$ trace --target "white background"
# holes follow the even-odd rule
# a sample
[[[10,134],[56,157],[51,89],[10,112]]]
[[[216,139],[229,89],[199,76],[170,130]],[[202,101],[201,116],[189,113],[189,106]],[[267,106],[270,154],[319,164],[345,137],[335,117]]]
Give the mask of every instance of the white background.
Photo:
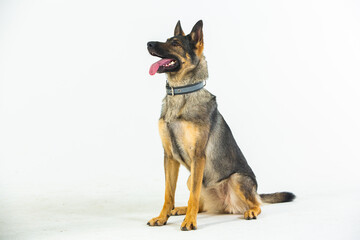
[[[359,108],[360,72],[360,1],[341,0],[337,1],[224,1],[0,1],[0,239],[163,239],[233,238],[256,239],[360,239],[360,212],[359,170],[360,118]],[[205,54],[208,62],[210,77],[206,88],[217,96],[219,108],[230,126],[236,139],[258,179],[260,193],[287,190],[296,193],[297,199],[292,203],[265,206],[257,221],[244,221],[241,216],[199,214],[197,231],[185,233],[179,230],[183,217],[170,218],[167,226],[151,228],[145,225],[147,221],[158,214],[162,206],[164,183],[162,148],[157,129],[161,101],[164,96],[165,75],[149,76],[149,65],[158,60],[147,53],[146,42],[152,40],[164,41],[172,35],[176,22],[180,19],[186,34],[200,18],[204,21]],[[188,173],[182,168],[178,184],[177,205],[186,205],[188,194],[185,183]]]

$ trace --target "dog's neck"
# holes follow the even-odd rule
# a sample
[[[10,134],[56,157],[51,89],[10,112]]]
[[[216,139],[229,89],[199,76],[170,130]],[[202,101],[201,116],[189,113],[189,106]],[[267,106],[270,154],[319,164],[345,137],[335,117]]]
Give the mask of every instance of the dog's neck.
[[[207,63],[204,56],[202,55],[199,62],[195,68],[188,72],[184,73],[177,73],[179,72],[173,73],[171,72],[167,73],[167,80],[170,87],[176,87],[188,85],[193,84],[204,81],[208,78],[208,72]]]

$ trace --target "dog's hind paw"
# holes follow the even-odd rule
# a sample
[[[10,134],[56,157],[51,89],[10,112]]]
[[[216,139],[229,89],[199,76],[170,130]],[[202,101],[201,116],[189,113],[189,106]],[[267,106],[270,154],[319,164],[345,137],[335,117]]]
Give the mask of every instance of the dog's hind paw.
[[[260,208],[258,207],[256,208],[250,209],[245,212],[244,215],[244,219],[249,220],[253,219],[257,219],[257,217],[261,212]]]
[[[171,211],[170,215],[173,216],[181,215],[185,215],[187,211],[187,207],[176,207]]]
[[[159,216],[159,217],[152,218],[147,224],[147,225],[152,226],[159,226],[166,225],[168,218],[165,217],[165,218]]]

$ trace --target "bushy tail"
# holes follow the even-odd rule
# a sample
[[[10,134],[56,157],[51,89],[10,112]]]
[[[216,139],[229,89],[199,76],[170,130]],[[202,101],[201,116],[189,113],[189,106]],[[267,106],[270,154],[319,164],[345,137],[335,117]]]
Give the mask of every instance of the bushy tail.
[[[276,203],[289,202],[293,200],[296,196],[293,193],[289,192],[275,192],[277,193],[267,194],[260,194],[260,195],[262,202],[267,203]]]

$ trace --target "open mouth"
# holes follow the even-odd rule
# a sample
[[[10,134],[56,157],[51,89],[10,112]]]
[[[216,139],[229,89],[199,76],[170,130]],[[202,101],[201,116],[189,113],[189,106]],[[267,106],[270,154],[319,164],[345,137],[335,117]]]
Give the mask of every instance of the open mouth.
[[[161,73],[175,71],[179,66],[179,62],[174,58],[162,58],[162,59],[152,64],[150,68],[149,73],[150,75],[154,75],[156,73]],[[159,55],[158,57],[160,57]]]

